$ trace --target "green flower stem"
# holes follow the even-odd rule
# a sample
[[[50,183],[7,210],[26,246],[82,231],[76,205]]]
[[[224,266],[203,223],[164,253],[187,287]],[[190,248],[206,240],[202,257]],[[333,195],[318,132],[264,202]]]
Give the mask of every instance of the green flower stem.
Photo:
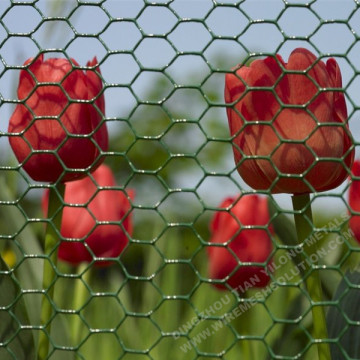
[[[51,322],[54,311],[53,307],[54,285],[57,276],[56,272],[57,262],[57,247],[61,225],[63,201],[65,189],[65,185],[60,183],[61,184],[56,184],[56,188],[50,188],[48,211],[48,219],[52,220],[47,224],[44,245],[44,253],[46,257],[44,260],[43,277],[43,288],[44,294],[41,307],[41,320],[42,330],[39,335],[38,352],[38,360],[44,360],[48,358],[49,350],[49,340],[51,329]]]
[[[90,296],[88,287],[90,283],[91,272],[92,274],[91,268],[88,269],[89,263],[80,263],[77,268],[77,273],[78,277],[74,289],[73,299],[73,303],[72,307],[75,312],[71,326],[70,335],[74,346],[78,347],[81,340],[82,329],[83,323],[80,316],[80,311],[85,307],[86,303]]]
[[[328,338],[324,308],[319,304],[322,300],[322,290],[320,278],[318,271],[311,271],[308,266],[305,273],[310,272],[306,278],[306,284],[308,293],[311,299],[312,306],[313,328],[313,337],[317,343],[318,356],[319,360],[331,360],[330,348],[327,342],[322,342]],[[304,250],[307,255],[311,255],[316,250],[317,244],[312,244],[311,248],[304,241],[312,234],[313,228],[313,221],[309,194],[305,194],[303,195],[295,195],[291,198],[293,203],[295,223],[299,244],[304,244]],[[307,266],[306,261],[302,262]]]

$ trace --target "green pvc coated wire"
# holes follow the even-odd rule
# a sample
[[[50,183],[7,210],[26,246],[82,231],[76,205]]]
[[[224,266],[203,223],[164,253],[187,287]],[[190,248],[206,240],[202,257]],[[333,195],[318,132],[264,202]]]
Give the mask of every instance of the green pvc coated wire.
[[[43,259],[57,270],[49,283],[55,287],[54,300],[50,300],[52,331],[49,335],[49,359],[87,359],[87,353],[105,359],[143,360],[190,359],[236,359],[239,354],[245,359],[289,359],[316,358],[316,351],[309,324],[314,303],[306,294],[303,274],[285,283],[279,281],[280,275],[270,275],[278,291],[267,291],[253,308],[250,298],[231,292],[217,293],[207,275],[206,252],[209,239],[208,223],[218,208],[202,193],[208,181],[225,179],[230,192],[253,193],[239,179],[234,163],[229,166],[224,162],[232,160],[231,140],[226,124],[221,122],[219,114],[224,118],[223,82],[213,82],[222,89],[208,89],[216,75],[223,78],[231,70],[226,61],[213,62],[208,55],[214,42],[236,43],[246,55],[232,65],[283,51],[283,46],[292,41],[307,45],[321,57],[335,56],[344,61],[354,74],[344,85],[350,120],[359,108],[359,103],[348,94],[358,74],[358,68],[351,60],[360,36],[353,28],[360,6],[356,0],[346,19],[324,19],[317,11],[318,1],[273,1],[280,11],[271,18],[254,18],[245,7],[253,0],[232,1],[203,1],[201,15],[191,18],[183,16],[178,8],[180,1],[133,1],[133,15],[120,16],[111,10],[110,2],[115,0],[32,1],[8,0],[0,9],[0,60],[1,64],[0,79],[5,79],[8,73],[18,73],[24,61],[12,64],[5,50],[7,42],[13,39],[27,39],[40,54],[70,57],[71,49],[78,41],[96,39],[102,46],[103,56],[98,57],[100,68],[106,67],[107,61],[114,55],[128,55],[139,71],[121,84],[101,73],[105,96],[112,89],[124,89],[134,100],[126,116],[105,116],[103,121],[122,130],[114,135],[111,149],[103,155],[116,174],[120,190],[137,187],[138,194],[132,202],[135,232],[126,250],[110,269],[94,270],[93,262],[76,269],[63,264],[55,267],[50,256],[44,254],[41,243],[46,221],[39,210],[39,194],[50,186],[32,182],[13,157],[0,157],[0,254],[9,247],[17,257],[10,269],[0,269],[0,290],[2,276],[12,276],[19,291],[9,303],[3,304],[0,297],[0,312],[8,312],[16,325],[10,337],[0,338],[0,359],[26,359],[26,355],[19,355],[12,344],[26,332],[31,330],[37,342],[43,329],[40,323],[40,304],[44,294],[42,272]],[[346,220],[324,229],[328,219],[320,218],[311,231],[330,238],[340,236],[344,241],[336,262],[322,260],[320,278],[331,272],[339,283],[346,269],[357,264],[360,251],[353,239],[347,237]],[[324,53],[314,39],[323,26],[341,25],[353,33],[353,43],[344,51]],[[283,39],[272,51],[255,51],[242,40],[256,24],[275,27]],[[180,83],[169,69],[183,56],[200,59],[206,70],[198,82]],[[306,36],[293,36],[283,29],[282,21],[287,18],[289,10],[306,10],[318,23]],[[129,49],[113,50],[103,36],[116,24],[131,24],[140,36]],[[164,42],[172,54],[164,66],[147,66],[140,55],[144,39]],[[218,35],[211,25],[212,15],[220,9],[239,16],[247,22],[231,35]],[[208,39],[200,49],[182,50],[175,37],[188,24],[201,27]],[[96,9],[106,20],[104,26],[96,31],[83,32],[77,28],[77,15],[83,9]],[[173,21],[166,31],[158,34],[148,33],[142,23],[149,10],[164,11]],[[26,32],[14,32],[9,18],[12,12],[29,9],[40,19]],[[328,343],[339,345],[344,359],[353,359],[342,347],[342,337],[350,326],[358,326],[357,319],[349,319],[339,301],[326,300],[323,307],[336,307],[346,320],[344,330],[334,339],[328,339]],[[346,195],[348,184],[336,192],[314,195],[311,201],[332,200],[349,212]],[[138,91],[138,83],[146,72],[158,77],[147,97]],[[19,104],[13,84],[12,97],[0,87],[0,109]],[[71,34],[61,48],[56,45],[55,37],[62,37],[55,28],[58,23],[66,24]],[[49,41],[54,40],[54,46],[43,47],[37,36],[44,25],[49,25]],[[296,246],[282,243],[273,237],[275,259]],[[29,323],[22,324],[15,309],[24,300],[29,311]],[[285,342],[292,342],[291,333],[300,338],[292,352],[275,339],[281,333]],[[294,216],[294,212],[276,205],[271,219]],[[239,319],[225,320],[241,306],[248,310]],[[68,298],[56,292],[56,288],[67,288],[76,295]],[[325,281],[324,294],[335,294],[334,283]],[[289,317],[284,318],[280,311],[289,306]],[[2,128],[1,139],[12,137]],[[210,307],[220,303],[222,307],[216,310]],[[205,332],[210,328],[214,332],[207,337]],[[283,333],[287,325],[293,332]],[[188,181],[179,178],[182,171]],[[224,328],[215,330],[220,321]],[[267,89],[277,96],[274,87]],[[191,106],[198,107],[194,116]],[[102,354],[97,353],[100,342]],[[113,36],[127,36],[113,32]],[[279,179],[283,174],[277,169]]]

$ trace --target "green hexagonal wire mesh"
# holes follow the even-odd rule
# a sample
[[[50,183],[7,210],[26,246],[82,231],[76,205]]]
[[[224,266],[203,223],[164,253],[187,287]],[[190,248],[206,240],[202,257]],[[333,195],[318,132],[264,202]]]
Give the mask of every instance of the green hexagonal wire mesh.
[[[1,0],[0,5],[0,147],[0,359],[212,360],[217,359],[360,359],[358,299],[360,294],[358,228],[359,171],[356,163],[352,166],[358,144],[360,3],[356,0],[247,0],[235,1],[195,0]]]

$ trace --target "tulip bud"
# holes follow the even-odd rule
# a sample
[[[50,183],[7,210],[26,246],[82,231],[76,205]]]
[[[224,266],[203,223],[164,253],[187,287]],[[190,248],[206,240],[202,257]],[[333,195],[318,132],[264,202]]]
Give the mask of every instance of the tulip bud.
[[[270,279],[265,266],[245,265],[241,263],[248,262],[264,263],[268,261],[272,251],[272,243],[269,231],[265,228],[268,226],[270,218],[268,208],[267,199],[259,196],[251,194],[252,195],[244,195],[239,198],[228,198],[224,200],[220,207],[224,209],[216,213],[211,223],[211,244],[216,246],[209,246],[208,249],[210,278],[219,280],[229,277],[226,282],[229,286],[240,293],[245,291],[250,287],[265,287],[268,283]],[[214,285],[220,289],[226,289],[226,285],[218,283]]]
[[[18,97],[21,102],[17,106],[9,121],[10,144],[19,162],[33,180],[43,182],[70,181],[85,176],[84,169],[94,171],[103,160],[100,156],[101,152],[108,150],[108,136],[106,124],[101,122],[105,110],[104,97],[102,93],[102,82],[99,76],[100,69],[83,71],[79,69],[77,61],[58,58],[52,58],[44,61],[42,53],[35,59],[30,59],[25,62],[25,68],[21,70],[18,91]],[[97,62],[95,57],[87,66],[96,66]]]
[[[120,190],[112,189],[115,185],[115,180],[111,170],[106,165],[102,165],[90,175],[82,179],[70,182],[65,184],[65,204],[62,215],[61,234],[65,240],[60,243],[58,254],[60,259],[76,265],[82,262],[91,262],[93,257],[108,258],[113,258],[120,255],[128,243],[128,235],[132,235],[132,225],[130,213],[131,205],[126,195]],[[49,194],[46,190],[43,197],[42,203],[43,213],[47,213]],[[107,261],[98,261],[97,265],[106,265]],[[128,191],[129,198],[133,198],[133,191]]]
[[[253,188],[259,190],[269,190],[273,193],[284,193],[301,194],[332,189],[338,186],[346,179],[354,157],[354,148],[347,122],[347,111],[344,95],[341,91],[342,83],[340,68],[334,59],[327,60],[326,64],[306,49],[298,48],[293,51],[287,64],[279,55],[254,61],[248,66],[244,65],[239,67],[232,73],[226,74],[225,99],[229,105],[227,112],[231,134],[233,138],[233,149],[238,170],[244,181]]]

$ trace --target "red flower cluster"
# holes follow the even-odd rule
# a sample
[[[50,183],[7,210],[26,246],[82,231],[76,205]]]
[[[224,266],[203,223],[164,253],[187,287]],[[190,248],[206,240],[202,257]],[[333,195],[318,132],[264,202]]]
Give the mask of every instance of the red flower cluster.
[[[272,251],[272,243],[269,232],[265,229],[269,224],[270,216],[269,216],[267,199],[256,195],[244,195],[239,198],[228,198],[220,205],[224,210],[217,212],[214,217],[211,223],[211,244],[216,246],[209,246],[208,249],[210,278],[215,279],[224,279],[229,276],[226,282],[230,287],[240,292],[246,290],[249,286],[262,287],[266,286],[270,279],[265,266],[245,265],[241,264],[250,262],[263,263],[268,261]],[[224,289],[227,287],[223,284],[215,284],[220,289]],[[229,244],[224,246],[225,242]]]
[[[116,181],[109,167],[100,164],[103,160],[100,152],[108,150],[108,134],[106,124],[101,122],[105,111],[105,103],[102,91],[102,82],[96,58],[87,63],[87,67],[96,68],[83,72],[76,61],[58,58],[51,58],[45,61],[42,54],[35,59],[30,59],[25,62],[25,68],[21,70],[17,96],[21,102],[17,106],[9,122],[10,144],[17,158],[23,167],[34,180],[45,182],[66,182],[63,214],[61,228],[62,237],[69,240],[61,242],[58,255],[60,259],[76,264],[85,261],[89,262],[94,258],[113,258],[119,256],[128,242],[128,236],[133,232],[130,213],[131,205],[129,200],[133,195],[131,190],[127,197],[121,190],[113,189]],[[45,191],[42,203],[44,213],[47,213],[49,197]],[[99,260],[98,264],[103,265],[107,263]]]
[[[89,176],[80,180],[70,182],[65,184],[65,205],[63,211],[61,230],[62,238],[70,240],[61,242],[58,254],[59,258],[75,265],[84,262],[90,262],[94,258],[113,258],[119,256],[128,243],[128,238],[132,233],[132,225],[130,212],[131,206],[129,199],[121,190],[112,189],[116,184],[111,170],[106,165],[102,165]],[[44,214],[46,215],[48,206],[48,192],[44,192],[42,204]],[[100,260],[97,265],[105,265],[108,263]],[[128,196],[133,198],[133,192],[129,191]]]
[[[347,124],[347,110],[344,96],[341,91],[342,83],[340,68],[334,59],[329,59],[326,64],[306,49],[298,48],[292,52],[287,63],[279,56],[253,61],[250,66],[241,66],[235,71],[226,75],[225,96],[226,103],[234,105],[227,108],[227,112],[231,133],[233,137],[235,159],[240,174],[246,183],[255,189],[269,190],[273,193],[288,193],[299,194],[332,189],[341,184],[346,178],[354,157],[351,137]]]
[[[24,101],[17,105],[9,124],[9,132],[13,134],[10,138],[10,144],[18,160],[30,176],[36,181],[55,182],[59,179],[63,182],[72,180],[85,176],[84,169],[95,170],[102,160],[100,153],[108,150],[108,135],[105,123],[100,124],[105,110],[104,97],[102,93],[102,82],[99,76],[100,69],[83,71],[79,69],[77,61],[58,58],[52,58],[44,61],[43,54],[34,59],[30,59],[25,62],[26,69],[21,70],[18,91],[18,99]],[[94,58],[87,66],[95,67],[98,61]]]

